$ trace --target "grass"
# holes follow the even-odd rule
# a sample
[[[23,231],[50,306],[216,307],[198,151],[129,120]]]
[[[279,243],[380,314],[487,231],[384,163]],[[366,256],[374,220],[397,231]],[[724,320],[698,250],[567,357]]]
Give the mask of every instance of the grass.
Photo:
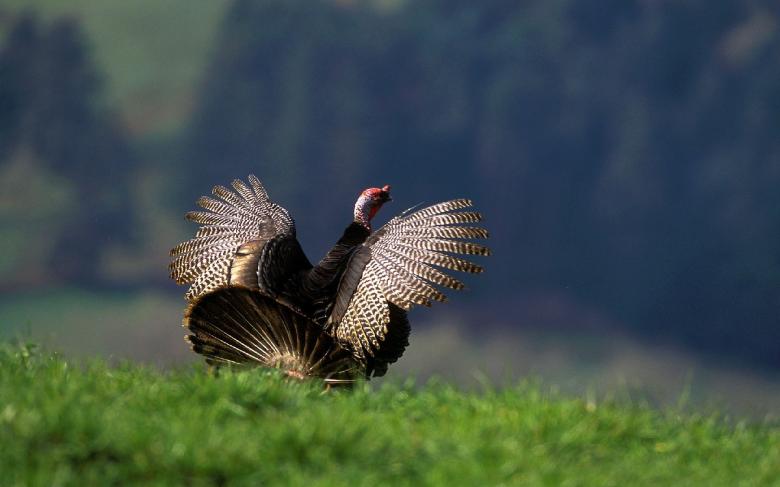
[[[287,382],[271,371],[224,371],[214,377],[198,366],[167,372],[127,363],[113,368],[98,360],[75,364],[52,353],[38,353],[31,345],[0,345],[0,468],[4,485],[190,484],[195,485],[616,485],[780,485],[780,432],[774,424],[727,421],[718,417],[659,410],[614,402],[599,403],[559,396],[530,383],[498,390],[487,386],[479,393],[466,393],[444,383],[430,383],[422,387],[386,383],[375,390],[365,384],[352,391],[323,392],[316,385]]]
[[[517,324],[489,323],[475,333],[475,323],[451,307],[412,311],[413,330],[409,346],[402,359],[391,368],[385,380],[400,382],[411,376],[423,380],[436,375],[465,388],[479,388],[481,374],[498,384],[512,384],[522,377],[537,377],[571,395],[582,395],[591,390],[599,394],[615,393],[629,401],[643,400],[657,406],[676,405],[682,393],[688,397],[688,404],[698,409],[760,419],[780,420],[780,378],[772,371],[756,371],[713,359],[707,360],[668,344],[654,344],[617,334],[602,335],[592,331],[560,333],[546,327],[531,316],[517,318]],[[44,290],[0,291],[0,340],[21,336],[47,347],[53,347],[71,357],[104,356],[112,362],[131,360],[165,366],[180,366],[198,360],[184,342],[181,321],[185,303],[180,293],[167,294],[151,288],[130,291],[87,290],[71,287],[54,287]]]

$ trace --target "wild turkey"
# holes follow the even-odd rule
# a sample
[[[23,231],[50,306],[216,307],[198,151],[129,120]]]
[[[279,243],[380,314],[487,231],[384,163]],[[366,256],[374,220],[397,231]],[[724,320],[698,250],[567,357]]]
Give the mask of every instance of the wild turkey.
[[[309,262],[296,238],[295,223],[286,210],[270,200],[260,181],[250,174],[248,184],[234,179],[231,190],[217,185],[212,192],[216,198],[202,197],[196,203],[205,210],[187,213],[186,218],[201,225],[194,238],[171,249],[170,275],[178,284],[191,284],[185,296],[189,303],[183,323],[191,334],[186,337],[192,348],[212,364],[245,364],[278,367],[294,378],[319,377],[330,383],[351,382],[358,378],[384,375],[389,364],[399,359],[408,344],[410,328],[406,312],[414,305],[430,306],[432,301],[446,301],[446,297],[435,285],[460,290],[465,285],[438,268],[479,274],[484,268],[452,254],[490,255],[489,248],[467,240],[488,238],[487,230],[469,225],[481,221],[481,215],[470,209],[471,200],[457,199],[403,212],[372,233],[371,222],[383,204],[391,200],[389,187],[364,189],[354,206],[354,218],[336,244],[315,267]]]

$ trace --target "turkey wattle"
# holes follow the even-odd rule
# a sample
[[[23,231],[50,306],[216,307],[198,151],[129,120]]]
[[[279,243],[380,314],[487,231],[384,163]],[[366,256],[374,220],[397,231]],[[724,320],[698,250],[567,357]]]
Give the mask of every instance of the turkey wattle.
[[[194,238],[171,249],[170,275],[178,284],[191,284],[185,296],[189,303],[183,322],[191,334],[186,337],[195,352],[202,354],[210,364],[251,364],[282,368],[292,378],[319,377],[330,383],[349,383],[360,377],[380,376],[405,352],[410,330],[406,312],[414,305],[430,306],[432,301],[446,301],[446,297],[436,286],[462,290],[463,283],[439,269],[478,273],[484,268],[452,254],[490,255],[489,248],[467,240],[488,238],[487,230],[469,225],[481,221],[481,214],[470,210],[471,200],[457,199],[400,214],[372,233],[371,221],[385,202],[390,201],[390,186],[363,190],[355,205],[353,219],[335,245],[316,266],[309,262],[296,238],[294,221],[286,210],[271,201],[259,180],[250,174],[249,185],[238,179],[232,182],[233,191],[218,185],[211,191],[216,198],[202,197],[197,202],[205,211],[189,212],[185,218],[201,224]]]

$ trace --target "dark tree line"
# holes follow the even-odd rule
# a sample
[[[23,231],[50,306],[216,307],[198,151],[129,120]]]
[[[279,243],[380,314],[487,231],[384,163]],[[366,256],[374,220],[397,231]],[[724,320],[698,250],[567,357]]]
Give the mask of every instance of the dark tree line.
[[[255,171],[302,222],[307,248],[325,248],[343,225],[356,192],[365,185],[393,183],[401,201],[434,200],[464,194],[474,196],[489,215],[496,251],[480,300],[495,297],[491,313],[511,317],[513,298],[527,291],[560,289],[650,334],[673,337],[703,350],[727,351],[768,364],[780,365],[780,110],[780,39],[777,10],[772,2],[686,0],[677,2],[540,0],[467,2],[435,0],[408,2],[396,10],[376,10],[362,3],[346,6],[331,2],[238,0],[225,20],[188,141],[185,160],[194,187],[205,191],[211,183]]]
[[[83,34],[75,20],[61,19],[48,24],[41,21],[31,12],[15,21],[0,51],[0,170],[22,156],[31,165],[30,174],[50,173],[69,187],[73,207],[56,227],[33,229],[25,238],[51,240],[51,254],[37,257],[44,263],[47,281],[75,280],[85,284],[100,283],[101,257],[108,243],[130,239],[133,233],[128,171],[133,162],[129,146],[123,135],[100,105],[100,80],[90,58]],[[19,210],[14,218],[25,219],[25,211],[33,212],[35,204],[46,205],[46,200],[63,188],[47,188],[39,194],[30,196],[29,208]],[[27,181],[31,188],[37,181]],[[15,269],[23,274],[26,269]]]

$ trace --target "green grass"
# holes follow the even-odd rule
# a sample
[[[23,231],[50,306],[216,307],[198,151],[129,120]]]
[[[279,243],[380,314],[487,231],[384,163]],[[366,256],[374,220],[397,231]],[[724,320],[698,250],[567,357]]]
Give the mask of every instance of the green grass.
[[[325,393],[315,385],[291,383],[268,371],[224,371],[213,377],[198,366],[165,373],[129,363],[113,368],[99,361],[76,364],[49,353],[37,353],[29,346],[0,345],[0,469],[3,485],[211,484],[250,485],[705,485],[780,485],[780,433],[776,425],[729,421],[717,417],[656,410],[637,405],[591,402],[556,395],[530,384],[467,394],[441,382],[418,387],[385,384],[375,390],[364,384],[355,390]]]

